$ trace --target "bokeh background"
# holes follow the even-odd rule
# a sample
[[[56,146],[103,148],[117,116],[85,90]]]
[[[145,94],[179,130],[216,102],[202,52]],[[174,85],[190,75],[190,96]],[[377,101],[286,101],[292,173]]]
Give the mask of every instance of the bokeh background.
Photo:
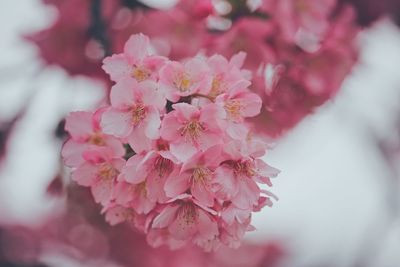
[[[400,29],[389,15],[382,15],[359,34],[357,41],[361,48],[359,61],[336,96],[303,120],[295,127],[273,143],[273,148],[266,157],[267,161],[282,171],[274,181],[273,192],[280,198],[273,207],[255,215],[254,224],[258,230],[247,235],[245,240],[254,245],[268,243],[275,256],[279,255],[280,259],[276,266],[360,266],[400,267]],[[57,136],[56,126],[69,111],[92,108],[103,98],[105,84],[85,77],[70,77],[62,68],[45,66],[38,55],[38,49],[21,36],[47,27],[57,16],[55,9],[43,5],[40,0],[22,1],[0,1],[0,123],[1,127],[0,196],[0,258],[3,262],[0,266],[32,266],[30,261],[48,266],[130,266],[87,260],[83,263],[64,251],[66,247],[44,250],[41,245],[40,253],[33,248],[37,237],[33,232],[49,218],[56,218],[65,212],[66,197],[59,196],[59,183],[69,177],[57,177],[62,166],[59,155],[62,142]],[[245,256],[241,266],[247,266],[251,256]],[[168,1],[151,1],[156,5],[162,4],[168,6]],[[367,5],[367,1],[358,1],[359,5]]]

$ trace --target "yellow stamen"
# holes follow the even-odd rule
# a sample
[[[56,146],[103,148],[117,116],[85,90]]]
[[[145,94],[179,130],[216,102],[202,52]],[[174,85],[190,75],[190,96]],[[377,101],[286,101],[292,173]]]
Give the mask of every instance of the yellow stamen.
[[[133,125],[136,126],[146,117],[146,110],[143,104],[136,104],[138,105],[134,105],[131,109],[131,111],[132,117],[131,115]]]
[[[191,84],[192,86],[192,82],[190,79],[189,75],[185,73],[181,73],[183,74],[178,75],[174,81],[174,84],[177,89],[181,92],[187,92],[190,88]]]
[[[98,176],[103,180],[108,181],[115,179],[119,174],[119,171],[112,166],[111,164],[107,163],[103,163],[100,167],[98,172]]]
[[[187,124],[180,129],[181,136],[184,136],[192,141],[196,141],[200,136],[201,134],[205,129],[203,125],[200,122],[196,121],[189,121]]]
[[[200,183],[206,185],[208,184],[210,177],[211,172],[210,171],[208,168],[202,167],[198,167],[194,169],[192,174],[192,178],[195,183]]]
[[[143,67],[134,67],[133,72],[132,70],[131,76],[133,77],[139,82],[143,81],[149,78],[151,74],[151,72],[147,69]]]
[[[93,133],[89,138],[88,143],[91,144],[99,146],[105,146],[106,144],[101,133],[95,132],[97,133]]]
[[[241,117],[241,112],[242,106],[239,100],[229,100],[224,103],[224,108],[228,114],[229,117],[234,120],[239,120]]]

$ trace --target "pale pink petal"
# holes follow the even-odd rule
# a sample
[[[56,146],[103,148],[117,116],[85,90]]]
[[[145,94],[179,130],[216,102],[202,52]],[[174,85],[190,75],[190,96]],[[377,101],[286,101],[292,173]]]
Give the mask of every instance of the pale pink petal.
[[[111,180],[100,180],[96,182],[91,186],[91,190],[94,198],[97,203],[102,203],[100,204],[105,205],[111,201],[112,197],[113,181]]]
[[[199,235],[206,240],[211,240],[216,236],[218,235],[219,231],[218,232],[218,227],[215,221],[213,221],[207,213],[200,209],[198,209],[198,226]]]
[[[119,182],[113,186],[113,195],[117,204],[126,206],[127,205],[133,200],[133,193],[134,185],[124,182]]]
[[[189,178],[190,180],[190,175],[186,173],[182,173],[184,174],[171,175],[168,177],[166,181],[164,186],[164,190],[167,196],[173,198],[174,198],[183,193],[190,187]]]
[[[96,180],[97,179],[98,167],[95,165],[85,162],[74,171],[73,171],[72,175],[72,179],[80,185],[83,186],[91,186]]]
[[[247,55],[245,52],[241,51],[231,57],[229,64],[238,68],[241,68],[243,65]]]
[[[166,98],[158,88],[157,84],[155,82],[151,81],[145,81],[140,83],[140,90],[142,94],[142,100],[145,106],[152,106],[159,110],[160,111],[164,109],[166,104]]]
[[[142,59],[149,55],[150,55],[150,42],[149,38],[141,33],[133,35],[132,35],[125,44],[124,49],[124,54],[130,59],[131,63],[136,63],[142,61]]]
[[[197,222],[193,220],[189,220],[185,218],[185,214],[182,214],[185,212],[182,212],[178,211],[178,215],[176,219],[169,225],[169,231],[172,237],[179,240],[186,240],[192,237],[198,231],[197,226]]]
[[[234,139],[239,140],[245,140],[249,132],[249,130],[244,124],[233,122],[229,122],[226,130],[229,136]]]
[[[66,118],[65,129],[71,136],[71,137],[77,141],[84,141],[84,139],[88,137],[92,132],[93,134],[92,121],[92,116],[93,116],[91,112],[80,111],[76,112],[70,112]]]
[[[104,139],[105,142],[108,148],[109,146],[113,152],[115,157],[120,157],[124,156],[125,152],[125,149],[122,144],[118,139],[111,136],[105,136]]]
[[[243,105],[242,108],[241,112],[243,117],[253,117],[259,114],[262,106],[262,101],[260,97],[256,94],[252,93],[247,93],[244,97],[240,99],[241,104]]]
[[[131,115],[129,112],[125,112],[112,108],[110,108],[104,112],[101,121],[101,126],[104,132],[108,134],[114,135],[118,137],[127,137],[131,131],[132,129]]]
[[[219,198],[223,199],[224,200],[229,200],[234,196],[236,195],[239,189],[238,188],[238,184],[235,177],[232,169],[226,166],[221,166],[216,169],[214,173],[213,187],[213,192],[215,192]]]
[[[241,179],[238,179],[238,184],[239,190],[237,194],[232,199],[232,203],[241,209],[252,209],[253,205],[255,205],[260,195],[260,190],[256,183],[251,179],[249,178],[245,178]]]
[[[148,110],[145,120],[145,129],[144,129],[146,137],[154,140],[159,138],[160,136],[160,130],[161,122],[160,115],[158,111],[158,110],[153,107],[149,107]]]
[[[208,133],[206,132],[199,136],[199,137],[197,140],[198,145],[201,150],[204,151],[213,146],[223,143],[222,136],[221,134],[213,133]]]
[[[170,144],[170,150],[173,155],[179,160],[182,162],[184,162],[188,160],[191,157],[198,151],[194,145],[188,142],[181,142],[179,143],[174,143]]]
[[[214,205],[214,196],[210,191],[210,190],[209,186],[203,183],[199,182],[194,182],[191,188],[191,190],[193,197],[197,199],[202,205],[210,207]]]
[[[144,168],[138,168],[138,167],[142,160],[142,156],[137,154],[128,159],[128,160],[125,167],[123,168],[121,173],[122,173],[125,180],[130,183],[134,184],[138,184],[144,181],[146,178],[148,174],[147,170]]]
[[[186,103],[180,103],[172,105],[173,109],[176,110],[177,114],[177,116],[182,117],[181,119],[182,121],[187,120],[189,120],[194,117],[200,114],[200,112],[198,108],[190,104]]]
[[[136,80],[134,79],[123,79],[115,84],[111,89],[110,96],[111,105],[115,108],[122,109],[127,109],[133,105],[136,101],[134,93],[135,88],[139,86]]]
[[[182,125],[177,119],[174,115],[176,115],[172,112],[170,112],[170,113],[166,115],[162,121],[160,133],[162,138],[168,141],[176,141],[177,139],[180,135],[179,130],[182,126]]]
[[[86,144],[80,143],[77,142],[72,139],[70,139],[63,145],[62,152],[62,156],[64,160],[65,165],[69,166],[70,167],[76,167],[83,163],[84,162],[84,158],[82,156],[83,152],[87,149],[88,146]]]
[[[137,153],[141,153],[152,149],[152,140],[148,138],[145,134],[145,131],[143,127],[135,127],[132,131],[130,135],[128,137],[128,141],[133,150]]]
[[[103,61],[103,65],[102,67],[105,72],[110,75],[110,79],[113,81],[117,82],[125,78],[130,77],[132,69],[132,67],[129,63],[126,58],[123,54],[115,54],[110,57],[106,57]]]
[[[166,227],[172,223],[172,222],[176,217],[176,213],[179,207],[178,205],[173,205],[175,206],[170,205],[168,206],[166,206],[154,220],[152,226],[152,228],[162,228]]]

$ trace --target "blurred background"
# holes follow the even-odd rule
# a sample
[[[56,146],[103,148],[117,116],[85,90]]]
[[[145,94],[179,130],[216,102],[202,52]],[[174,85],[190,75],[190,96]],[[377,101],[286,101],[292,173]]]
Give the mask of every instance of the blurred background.
[[[273,207],[256,214],[253,219],[257,231],[246,235],[246,244],[240,252],[224,251],[212,256],[190,251],[171,254],[166,249],[150,250],[138,233],[132,232],[131,238],[123,238],[127,227],[121,226],[112,229],[103,222],[87,192],[69,183],[68,170],[64,169],[59,154],[65,135],[62,122],[68,111],[92,109],[102,101],[109,85],[98,77],[97,65],[75,72],[51,63],[42,55],[52,48],[57,56],[58,48],[42,46],[40,38],[51,38],[32,34],[49,27],[60,16],[58,9],[39,0],[23,1],[0,1],[1,38],[0,71],[0,266],[167,266],[165,257],[180,259],[168,266],[178,266],[186,259],[186,266],[315,266],[400,267],[400,29],[397,23],[400,17],[399,2],[392,1],[350,1],[357,13],[360,30],[355,40],[359,48],[357,61],[334,96],[316,108],[281,135],[272,139],[271,148],[266,157],[267,162],[281,170],[280,175],[274,180],[272,190],[279,198]],[[102,58],[105,52],[97,48],[97,43],[85,43],[85,56],[95,59]],[[133,2],[138,5],[167,8],[176,4],[168,0]],[[64,57],[68,47],[63,47],[65,35],[56,36],[60,57]],[[203,257],[212,257],[215,263],[203,263]],[[225,257],[237,257],[234,263],[229,263]],[[86,8],[84,4],[75,7],[78,16],[79,10]],[[95,40],[101,40],[101,34],[94,31]],[[70,12],[72,19],[76,13]]]

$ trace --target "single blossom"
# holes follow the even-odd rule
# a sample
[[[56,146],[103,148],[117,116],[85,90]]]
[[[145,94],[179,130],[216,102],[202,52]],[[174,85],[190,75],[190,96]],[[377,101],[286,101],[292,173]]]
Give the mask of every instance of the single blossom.
[[[131,35],[124,47],[124,53],[120,54],[115,54],[110,57],[105,58],[103,68],[110,76],[111,80],[117,82],[127,78],[133,78],[139,82],[150,79],[153,80],[157,79],[158,74],[157,71],[165,62],[166,58],[161,56],[155,55],[150,43],[150,41],[148,37],[142,34]]]
[[[207,63],[211,70],[213,77],[212,82],[211,89],[209,93],[209,97],[214,98],[223,93],[229,92],[230,90],[234,90],[238,88],[246,88],[252,83],[248,80],[251,78],[251,74],[249,71],[241,70],[243,64],[247,53],[240,52],[232,56],[229,62],[223,55],[216,54],[212,56],[207,59]]]
[[[159,138],[160,114],[165,108],[166,101],[157,88],[157,84],[151,81],[138,82],[132,79],[125,79],[113,86],[110,96],[111,102],[111,106],[104,113],[102,117],[101,124],[104,132],[120,137],[126,137],[133,150],[138,153],[151,147],[151,140]]]
[[[252,93],[248,89],[238,88],[226,93],[218,96],[216,100],[216,104],[221,106],[225,111],[226,126],[226,130],[229,136],[235,139],[246,139],[249,131],[249,128],[243,123],[245,118],[253,117],[259,114],[262,106],[262,100],[256,93]]]
[[[164,91],[167,99],[173,102],[178,101],[180,97],[183,97],[199,93],[200,94],[208,94],[211,87],[211,80],[209,68],[205,60],[199,57],[194,57],[183,63],[172,61],[166,63],[160,70],[160,86]]]
[[[119,158],[109,159],[105,158],[101,158],[96,151],[96,153],[90,153],[94,155],[87,161],[78,167],[72,174],[72,179],[82,186],[90,187],[95,201],[104,205],[109,204],[113,197],[113,190],[116,183],[119,175],[122,168],[125,164],[125,160]]]
[[[168,177],[165,186],[165,191],[168,197],[176,197],[184,193],[189,189],[193,197],[204,206],[213,207],[215,197],[212,188],[214,171],[220,163],[221,153],[222,147],[218,145],[208,149],[204,152],[199,152],[183,164],[183,165],[179,174]]]
[[[214,145],[222,143],[223,134],[218,121],[221,116],[221,110],[216,105],[211,104],[201,108],[185,103],[173,104],[174,110],[165,116],[162,122],[161,133],[161,137],[165,140],[170,142],[170,151],[175,157],[181,161],[185,161],[199,151],[204,151]]]
[[[169,205],[165,206],[158,216],[154,218],[151,228],[160,229],[167,229],[169,234],[173,239],[186,241],[184,240],[213,240],[218,234],[218,228],[217,223],[213,217],[217,213],[210,209],[205,209],[194,202],[187,196],[182,196]]]

